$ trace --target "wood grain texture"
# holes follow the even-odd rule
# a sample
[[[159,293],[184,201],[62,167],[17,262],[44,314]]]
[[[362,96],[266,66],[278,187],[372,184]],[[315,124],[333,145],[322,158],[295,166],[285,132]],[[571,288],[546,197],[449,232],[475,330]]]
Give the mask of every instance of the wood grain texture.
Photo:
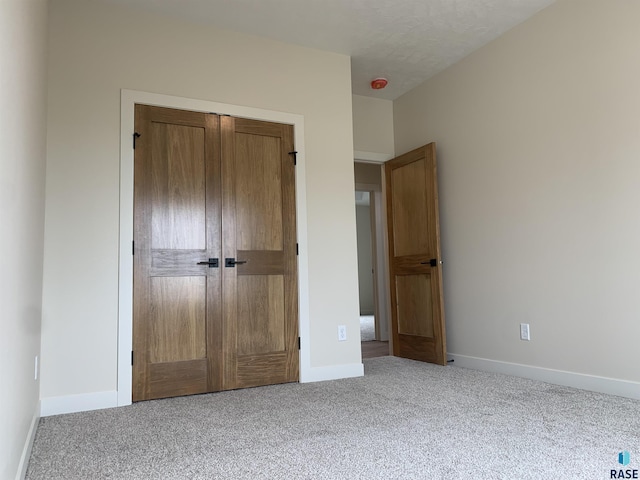
[[[231,117],[221,117],[220,122],[221,148],[221,202],[224,225],[222,232],[222,258],[237,258],[236,238],[235,183],[236,168],[235,159],[235,119]],[[237,316],[237,277],[235,268],[222,268],[222,331],[223,336],[222,347],[222,390],[228,390],[238,388],[237,375],[237,337],[238,333],[236,320]]]
[[[285,258],[284,251],[255,251],[237,250],[238,260],[246,261],[246,263],[237,265],[237,275],[284,275],[285,271]]]
[[[149,359],[151,363],[173,362],[205,358],[207,353],[205,337],[206,325],[206,277],[183,277],[151,277],[151,314],[149,334]]]
[[[398,333],[400,334],[427,337],[433,337],[433,308],[432,303],[431,280],[430,275],[426,274],[419,274],[417,275],[396,275],[396,298],[398,325]]]
[[[435,144],[431,143],[386,162],[385,167],[389,253],[391,296],[392,330],[394,355],[445,365],[446,361],[446,341],[441,268],[439,263],[434,268],[428,263],[432,259],[441,260],[440,250],[437,177]]]
[[[392,170],[391,181],[394,194],[391,200],[392,204],[395,253],[395,257],[411,255],[417,255],[429,252],[428,218],[426,208],[427,202],[425,158],[421,158],[409,163],[398,166]]]
[[[430,338],[417,336],[405,335],[400,334],[398,337],[399,342],[397,348],[394,343],[394,355],[415,360],[432,363],[441,363],[432,361],[438,356],[438,345],[434,338]]]
[[[430,273],[433,267],[430,265],[431,257],[430,255],[412,255],[410,256],[396,257],[394,263],[395,270],[396,274],[411,274],[419,272]]]
[[[273,122],[259,121],[243,118],[234,118],[234,131],[238,134],[244,133],[256,136],[261,136],[277,138],[285,138],[288,133],[286,130],[292,131],[292,126]],[[285,145],[289,145],[293,147],[292,137],[290,142],[285,141]]]
[[[237,326],[238,330],[237,349],[237,355],[253,355],[285,351],[285,345],[284,279],[282,275],[244,275],[237,278],[237,297],[238,307]]]
[[[285,277],[285,345],[286,351],[285,382],[294,382],[299,380],[299,361],[300,353],[298,347],[299,324],[298,309],[298,258],[297,250],[295,168],[290,153],[295,150],[293,137],[295,132],[292,125],[284,125],[282,129],[282,141],[283,147],[282,158],[283,226],[283,245]]]
[[[282,155],[281,146],[282,140],[280,136],[276,137],[235,132],[235,174],[236,186],[235,195],[237,231],[236,248],[242,250],[283,250],[282,188]]]
[[[206,275],[213,272],[208,272],[208,266],[198,265],[198,262],[204,261],[208,261],[208,253],[207,249],[189,250],[152,249],[151,254],[151,261],[150,272],[151,276],[157,276]]]
[[[153,161],[151,165],[152,187],[152,249],[206,249],[206,233],[205,216],[206,212],[205,177],[205,133],[204,128],[153,122],[151,127],[152,143],[151,147]]]
[[[217,115],[210,114],[205,116],[205,126],[207,134],[205,141],[205,151],[207,159],[206,180],[206,215],[207,247],[206,256],[197,261],[204,261],[210,258],[219,258],[222,263],[222,214],[220,121]],[[222,330],[223,326],[222,317],[222,276],[220,268],[210,268],[206,266],[199,266],[206,271],[207,279],[207,326],[206,333],[208,362],[207,367],[207,377],[208,391],[212,392],[222,390],[223,338]]]
[[[173,388],[175,395],[220,390],[220,367],[221,363],[220,276],[219,270],[197,265],[198,261],[220,256],[220,169],[218,116],[196,112],[188,112],[141,105],[136,105],[135,129],[141,135],[136,143],[134,173],[134,254],[133,369],[133,401],[170,396]],[[194,365],[193,371],[186,372],[187,365]]]
[[[287,367],[289,362],[287,352],[279,353],[239,356],[237,370],[237,383],[244,388],[291,382],[290,376]]]
[[[135,152],[134,173],[134,233],[135,247],[133,259],[134,268],[133,317],[132,333],[133,337],[132,370],[132,398],[134,402],[148,399],[150,394],[149,389],[149,360],[148,349],[150,306],[149,298],[150,294],[149,272],[151,261],[151,193],[150,156],[149,141],[150,129],[149,110],[145,106],[135,105],[135,130],[142,135],[138,140]]]
[[[134,190],[134,401],[284,382],[297,381],[299,376],[296,233],[295,210],[295,169],[289,152],[293,151],[293,127],[286,125],[139,105],[136,109],[136,131],[140,133],[135,154]],[[224,258],[244,258],[248,263],[231,268],[224,268]],[[213,268],[197,263],[218,257],[221,267]]]
[[[206,359],[166,363],[158,363],[150,366],[150,398],[164,398],[185,395],[205,393],[210,390],[207,385],[207,379],[206,372],[208,363]]]
[[[235,258],[247,263],[223,270],[224,364],[223,384],[225,389],[239,388],[298,380],[298,354],[297,346],[298,327],[297,306],[297,271],[295,213],[295,170],[289,152],[293,150],[293,132],[291,126],[225,117],[221,120],[223,187],[223,216],[225,227],[223,234],[223,250],[225,258]]]

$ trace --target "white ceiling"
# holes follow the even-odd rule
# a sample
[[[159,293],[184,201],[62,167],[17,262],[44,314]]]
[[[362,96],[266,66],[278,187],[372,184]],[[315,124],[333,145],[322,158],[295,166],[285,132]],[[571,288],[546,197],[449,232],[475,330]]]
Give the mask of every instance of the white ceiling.
[[[556,0],[104,0],[196,22],[279,40],[289,43],[350,55],[352,59],[352,91],[356,94],[393,100],[551,4]],[[384,90],[374,91],[369,87],[370,81],[379,76],[386,77],[390,83]]]

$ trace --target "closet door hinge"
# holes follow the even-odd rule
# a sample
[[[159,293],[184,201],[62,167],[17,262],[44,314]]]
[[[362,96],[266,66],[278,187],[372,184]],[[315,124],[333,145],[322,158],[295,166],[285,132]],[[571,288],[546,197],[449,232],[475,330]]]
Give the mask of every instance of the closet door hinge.
[[[134,353],[135,352],[131,351],[131,363],[132,367],[134,363]]]
[[[132,255],[135,255],[135,241],[132,241]]]
[[[137,133],[139,132],[134,132],[133,135],[133,148],[135,151],[136,147],[136,139],[142,136],[140,135],[142,134]]]
[[[302,338],[298,337],[298,350],[301,350],[301,339]]]
[[[296,243],[296,255],[299,255],[299,245],[300,244]]]
[[[293,158],[294,166],[297,165],[297,151],[293,151],[289,152],[289,155],[293,155]]]

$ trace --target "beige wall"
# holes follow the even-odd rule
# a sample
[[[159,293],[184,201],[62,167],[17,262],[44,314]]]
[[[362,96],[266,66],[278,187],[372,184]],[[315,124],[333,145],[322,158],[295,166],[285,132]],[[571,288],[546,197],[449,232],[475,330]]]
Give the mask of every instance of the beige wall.
[[[50,31],[47,204],[44,293],[42,397],[51,397],[94,392],[112,391],[116,389],[120,108],[120,88],[179,96],[304,115],[305,128],[305,153],[308,235],[310,330],[311,365],[317,368],[361,363],[357,335],[350,335],[348,342],[337,342],[337,325],[347,325],[349,332],[358,332],[356,236],[353,202],[353,151],[349,57],[180,22],[92,1],[56,0],[51,6]]]
[[[34,418],[38,416],[39,382],[34,379],[34,359],[40,352],[45,161],[46,61],[47,2],[43,0],[3,0],[0,4],[0,119],[0,226],[0,322],[2,330],[0,337],[0,406],[0,479],[16,478],[20,468],[21,455],[28,439]]]
[[[449,351],[456,354],[632,381],[640,381],[640,330],[638,292],[640,281],[640,135],[638,117],[640,110],[640,50],[640,3],[623,0],[562,0],[394,102],[396,152],[404,152],[432,140],[438,143],[444,284]],[[519,341],[520,322],[531,324],[531,342]]]
[[[358,152],[365,152],[381,154],[386,154],[392,158],[394,150],[393,127],[393,103],[388,100],[374,98],[357,95],[352,95],[353,115],[353,133],[354,149],[356,152],[356,157]]]

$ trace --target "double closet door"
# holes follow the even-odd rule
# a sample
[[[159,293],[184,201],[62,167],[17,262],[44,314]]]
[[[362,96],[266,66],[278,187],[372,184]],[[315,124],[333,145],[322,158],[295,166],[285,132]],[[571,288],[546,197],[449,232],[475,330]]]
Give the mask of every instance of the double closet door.
[[[141,105],[135,107],[134,231],[133,400],[137,401],[297,381],[299,368],[295,207],[295,180],[293,126],[224,116]]]

